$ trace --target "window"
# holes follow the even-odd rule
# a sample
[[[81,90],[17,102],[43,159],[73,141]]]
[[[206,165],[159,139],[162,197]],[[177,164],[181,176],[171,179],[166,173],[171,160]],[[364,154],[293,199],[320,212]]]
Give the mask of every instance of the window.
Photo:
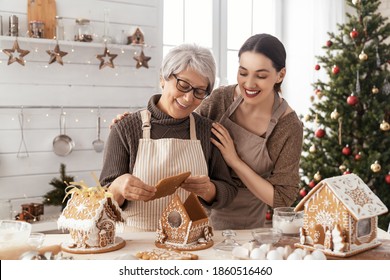
[[[163,56],[174,46],[184,43],[195,43],[211,49],[216,59],[217,65],[217,84],[231,84],[236,83],[236,76],[238,65],[238,50],[247,38],[256,33],[269,33],[278,36],[277,31],[276,17],[279,6],[279,1],[258,0],[164,0],[163,25]]]

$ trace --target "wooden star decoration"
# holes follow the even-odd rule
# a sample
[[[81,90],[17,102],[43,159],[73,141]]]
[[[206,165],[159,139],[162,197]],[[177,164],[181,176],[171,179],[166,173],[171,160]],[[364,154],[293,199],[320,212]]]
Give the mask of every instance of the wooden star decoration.
[[[48,52],[46,53],[50,55],[49,64],[51,64],[55,62],[57,62],[62,65],[63,65],[63,60],[61,59],[69,53],[62,51],[61,51],[59,46],[57,43],[53,51],[49,50],[45,51]]]
[[[115,68],[113,61],[117,56],[117,54],[110,54],[110,51],[105,46],[104,53],[100,55],[95,56],[101,61],[101,62],[99,66],[99,69],[101,69],[105,67],[106,66],[108,66],[112,68]],[[105,61],[106,56],[107,57],[110,59],[107,61]]]
[[[133,58],[137,61],[136,66],[137,69],[141,67],[149,68],[148,63],[148,62],[151,58],[152,57],[145,56],[144,52],[142,50],[141,53],[137,56],[136,54]]]
[[[15,40],[14,44],[12,49],[3,49],[2,52],[9,56],[8,63],[7,65],[9,65],[15,62],[15,61],[19,63],[20,65],[24,66],[25,64],[24,56],[26,56],[31,51],[21,49],[17,40]],[[18,57],[14,56],[15,51],[16,52],[20,54],[19,55]]]

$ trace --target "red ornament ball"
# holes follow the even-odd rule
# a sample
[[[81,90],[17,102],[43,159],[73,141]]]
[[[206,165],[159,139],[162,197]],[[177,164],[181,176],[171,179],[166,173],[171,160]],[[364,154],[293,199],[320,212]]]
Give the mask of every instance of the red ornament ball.
[[[267,210],[265,218],[267,218],[265,219],[269,221],[272,220],[272,215],[270,210]]]
[[[314,180],[313,180],[309,182],[309,187],[311,188],[315,187],[316,184]]]
[[[385,177],[385,182],[388,184],[390,184],[390,174],[387,174]]]
[[[347,103],[352,106],[356,105],[358,102],[359,101],[357,97],[353,95],[350,95],[347,99]]]
[[[328,47],[331,47],[333,44],[334,43],[330,40],[329,39],[326,43],[327,48]]]
[[[347,144],[342,150],[342,154],[347,155],[345,156],[349,156],[351,154],[351,150],[349,146]]]
[[[343,172],[343,175],[351,174],[351,173],[348,168],[347,170]]]
[[[357,32],[355,28],[350,32],[350,36],[352,39],[356,39],[359,35],[358,30]]]
[[[299,193],[301,197],[305,197],[307,194],[307,192],[305,188],[302,188],[299,192]]]
[[[315,136],[318,138],[322,138],[324,137],[326,133],[324,129],[320,128],[315,131]]]
[[[340,72],[340,68],[338,66],[334,65],[332,69],[332,73],[336,75],[337,74]]]
[[[361,154],[359,153],[360,154],[356,154],[354,158],[355,158],[356,161],[359,161],[361,158]]]
[[[315,70],[317,70],[317,71],[321,69],[319,68],[321,68],[319,64],[316,64],[315,66]]]

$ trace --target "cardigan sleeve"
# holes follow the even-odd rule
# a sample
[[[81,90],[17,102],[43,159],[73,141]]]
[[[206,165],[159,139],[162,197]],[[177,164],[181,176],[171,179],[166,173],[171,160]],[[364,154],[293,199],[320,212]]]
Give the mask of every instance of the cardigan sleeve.
[[[299,173],[299,165],[302,148],[303,134],[303,128],[302,124],[297,117],[295,113],[291,113],[292,115],[284,117],[289,119],[283,121],[279,127],[277,126],[272,136],[271,136],[267,145],[271,159],[274,163],[274,168],[270,176],[266,180],[270,182],[274,187],[274,198],[273,207],[291,206],[295,201],[298,195],[300,178]]]

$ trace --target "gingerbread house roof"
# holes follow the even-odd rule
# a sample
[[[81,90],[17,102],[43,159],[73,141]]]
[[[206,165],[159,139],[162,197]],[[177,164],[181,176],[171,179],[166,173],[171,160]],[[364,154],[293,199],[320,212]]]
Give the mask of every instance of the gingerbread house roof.
[[[299,211],[303,209],[306,202],[312,197],[320,194],[319,190],[325,187],[327,187],[341,203],[343,203],[352,216],[357,220],[374,217],[382,214],[388,211],[387,207],[383,203],[362,180],[361,178],[354,174],[345,175],[324,179],[313,188],[299,203],[295,208],[295,211]]]
[[[71,229],[87,231],[94,227],[101,216],[103,211],[110,211],[110,216],[119,222],[123,222],[120,208],[116,202],[108,196],[103,193],[94,194],[90,192],[74,192],[66,207],[64,209],[57,222],[59,228]]]

